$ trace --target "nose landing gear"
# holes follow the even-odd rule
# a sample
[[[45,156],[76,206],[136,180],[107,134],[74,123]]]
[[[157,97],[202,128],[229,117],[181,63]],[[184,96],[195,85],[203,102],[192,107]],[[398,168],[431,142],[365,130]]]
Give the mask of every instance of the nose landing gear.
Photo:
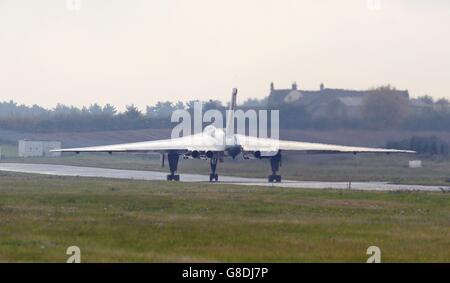
[[[276,182],[280,183],[282,180],[281,176],[276,174],[281,164],[281,152],[280,152],[276,155],[271,157],[270,160],[271,167],[272,171],[272,175],[269,175],[268,178],[268,182],[271,183]]]
[[[169,165],[170,173],[171,174],[167,175],[167,181],[178,181],[180,180],[180,176],[179,175],[175,175],[175,173],[177,170],[178,163],[179,159],[179,154],[177,153],[169,153],[168,156]]]
[[[212,182],[217,182],[218,180],[218,174],[216,174],[216,170],[217,166],[218,158],[216,154],[215,154],[211,157],[210,161],[210,165],[211,171],[209,178],[209,181]]]

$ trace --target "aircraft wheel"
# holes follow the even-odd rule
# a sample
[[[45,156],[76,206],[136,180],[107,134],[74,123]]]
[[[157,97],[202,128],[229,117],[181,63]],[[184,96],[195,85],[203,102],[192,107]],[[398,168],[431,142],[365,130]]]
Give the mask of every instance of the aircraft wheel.
[[[210,174],[209,178],[210,182],[217,182],[218,180],[218,174]]]
[[[281,183],[282,178],[281,177],[280,175],[272,175],[268,176],[268,181],[269,183],[273,183],[276,182]]]
[[[178,175],[167,175],[167,181],[178,181],[180,180],[180,176]]]

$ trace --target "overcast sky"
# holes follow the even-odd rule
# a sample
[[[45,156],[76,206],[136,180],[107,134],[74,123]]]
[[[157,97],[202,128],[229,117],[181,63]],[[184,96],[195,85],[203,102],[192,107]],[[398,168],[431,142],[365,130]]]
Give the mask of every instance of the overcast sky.
[[[308,1],[292,0],[82,0],[79,12],[69,9],[65,0],[0,0],[0,100],[13,99],[21,103],[52,107],[58,102],[80,106],[95,103],[112,103],[121,107],[133,103],[141,107],[162,100],[217,99],[228,102],[232,87],[239,87],[239,101],[252,97],[262,98],[268,94],[270,81],[274,81],[276,87],[288,87],[296,80],[301,89],[318,89],[321,82],[327,87],[362,89],[389,83],[401,89],[408,89],[412,97],[427,94],[437,97],[450,97],[450,0],[381,0],[381,10],[375,5],[368,5],[368,0],[312,0]]]

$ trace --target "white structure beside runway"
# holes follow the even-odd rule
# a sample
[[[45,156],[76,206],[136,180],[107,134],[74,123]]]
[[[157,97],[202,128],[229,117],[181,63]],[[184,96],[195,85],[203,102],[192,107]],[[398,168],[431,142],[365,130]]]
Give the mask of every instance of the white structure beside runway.
[[[56,157],[62,154],[59,152],[50,152],[50,150],[57,149],[61,149],[62,142],[58,141],[48,141],[26,140],[19,140],[18,145],[18,153],[19,157]]]
[[[422,166],[422,161],[420,160],[412,160],[410,161],[409,162],[409,168],[421,168]]]

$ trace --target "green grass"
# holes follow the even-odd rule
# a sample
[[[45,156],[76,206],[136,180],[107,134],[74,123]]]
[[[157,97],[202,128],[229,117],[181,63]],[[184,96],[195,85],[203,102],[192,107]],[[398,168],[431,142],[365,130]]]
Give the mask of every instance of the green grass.
[[[5,159],[18,158],[18,147],[16,143],[16,145],[10,144],[0,144],[1,155],[1,159]]]
[[[366,262],[366,249],[372,245],[380,246],[383,262],[450,262],[450,194],[440,193],[407,193],[361,192],[330,190],[310,190],[231,186],[202,183],[178,183],[131,181],[87,178],[57,177],[22,174],[0,173],[0,262],[66,262],[66,248],[75,244],[81,248],[83,262],[272,262]]]

